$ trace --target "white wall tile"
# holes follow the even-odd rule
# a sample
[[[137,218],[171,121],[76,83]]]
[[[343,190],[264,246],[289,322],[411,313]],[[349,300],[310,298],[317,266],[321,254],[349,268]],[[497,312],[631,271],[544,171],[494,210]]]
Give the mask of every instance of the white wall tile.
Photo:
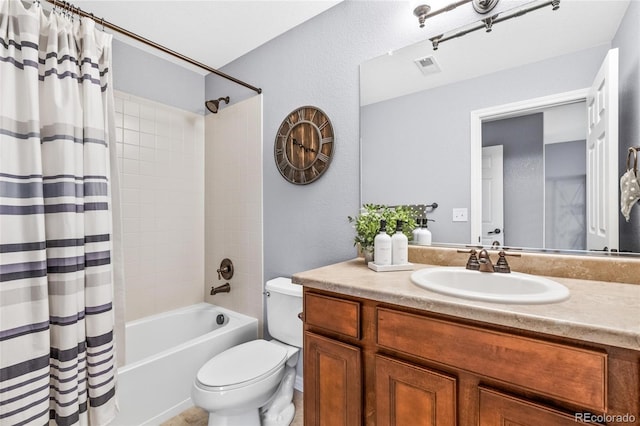
[[[126,296],[126,319],[130,320],[203,301],[204,263],[204,159],[202,155],[182,156],[183,147],[188,144],[191,152],[202,152],[204,143],[204,117],[156,103],[117,91],[115,101],[118,113],[116,120],[117,152],[119,159],[123,220],[123,237]],[[160,144],[156,144],[156,135],[161,133]],[[190,139],[186,142],[183,135],[189,135]]]
[[[206,160],[205,175],[206,188],[205,203],[205,257],[205,300],[212,303],[258,318],[260,332],[262,332],[263,314],[262,197],[262,156],[253,152],[262,153],[262,126],[252,123],[255,111],[260,111],[257,115],[261,117],[261,97],[258,96],[226,107],[217,114],[205,117],[205,156]],[[210,286],[225,284],[218,280],[216,270],[225,256],[233,260],[236,273],[230,281],[231,293],[209,296]],[[199,155],[200,145],[186,143],[184,150],[189,153],[182,158],[186,159]],[[247,171],[255,172],[255,177],[247,178]]]

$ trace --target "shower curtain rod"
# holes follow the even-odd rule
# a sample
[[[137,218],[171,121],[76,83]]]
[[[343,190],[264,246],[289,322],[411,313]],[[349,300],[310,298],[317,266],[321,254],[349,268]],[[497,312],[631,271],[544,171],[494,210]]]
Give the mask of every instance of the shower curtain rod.
[[[247,83],[193,59],[128,30],[118,26],[101,18],[99,19],[92,14],[84,11],[67,2],[58,0],[45,0],[56,6],[68,10],[72,13],[92,19],[104,27],[108,28],[161,51],[219,76],[250,89],[261,95],[262,89],[251,85]]]

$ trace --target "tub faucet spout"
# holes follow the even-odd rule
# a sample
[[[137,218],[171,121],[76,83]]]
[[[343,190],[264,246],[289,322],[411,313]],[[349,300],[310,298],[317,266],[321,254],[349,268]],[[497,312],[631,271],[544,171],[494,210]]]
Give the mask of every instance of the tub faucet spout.
[[[220,293],[229,293],[231,289],[230,284],[228,283],[225,284],[217,287],[212,287],[210,294],[210,295],[214,295]]]

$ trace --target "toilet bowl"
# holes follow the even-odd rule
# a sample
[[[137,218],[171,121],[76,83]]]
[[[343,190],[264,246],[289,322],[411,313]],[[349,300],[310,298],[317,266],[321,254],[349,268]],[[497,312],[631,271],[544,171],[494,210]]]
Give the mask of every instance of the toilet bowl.
[[[298,360],[299,349],[302,345],[302,324],[297,315],[302,309],[302,287],[291,283],[289,279],[278,278],[266,284],[268,325],[270,333],[275,339],[270,341],[259,339],[233,347],[213,357],[200,368],[194,381],[191,394],[194,404],[209,412],[209,426],[259,426],[263,424],[286,426],[291,422],[294,412],[291,397],[293,393],[293,380],[286,380],[285,375],[295,374],[294,368]],[[269,314],[270,309],[275,312]]]

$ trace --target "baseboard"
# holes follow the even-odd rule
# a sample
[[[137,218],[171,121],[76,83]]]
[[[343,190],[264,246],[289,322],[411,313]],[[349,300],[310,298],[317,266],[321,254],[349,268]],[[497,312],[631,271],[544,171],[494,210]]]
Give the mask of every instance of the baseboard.
[[[141,426],[151,426],[158,425],[178,415],[184,411],[194,406],[194,405],[190,397],[187,399],[152,418],[144,422]]]
[[[303,380],[302,376],[300,376],[296,375],[296,377],[294,385],[294,389],[299,390],[297,391],[303,392]]]

